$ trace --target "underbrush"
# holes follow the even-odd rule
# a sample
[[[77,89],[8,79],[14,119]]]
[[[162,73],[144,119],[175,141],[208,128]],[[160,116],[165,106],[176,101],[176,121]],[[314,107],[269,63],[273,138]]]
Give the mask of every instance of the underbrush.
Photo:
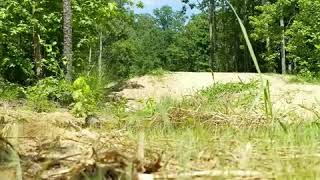
[[[33,86],[23,87],[15,84],[0,82],[0,99],[6,101],[16,101],[20,99],[25,101],[25,104],[27,108],[37,112],[51,112],[59,108],[66,108],[70,109],[72,113],[76,116],[81,117],[85,116],[89,114],[94,114],[95,112],[100,110],[100,104],[105,100],[106,92],[102,81],[100,82],[97,77],[92,77],[80,76],[72,83],[62,79],[58,79],[50,77],[40,80]]]
[[[60,80],[50,77],[39,81],[35,86],[33,86],[26,88],[27,100],[27,106],[31,108],[33,110],[37,112],[51,111],[55,109],[58,105],[65,106],[67,106],[73,102],[71,87],[71,84],[64,80]]]
[[[58,80],[50,77],[45,79],[41,80],[34,86],[30,87],[26,90],[28,106],[37,112],[50,111],[57,107],[61,107],[70,108],[72,113],[76,116],[82,117],[94,112],[98,111],[99,105],[104,96],[103,92],[103,88],[97,80],[93,78],[85,77],[79,77],[72,83],[65,80]]]
[[[11,83],[10,83],[3,81],[0,80],[0,99],[7,101],[12,101],[25,98],[24,88],[18,85]]]

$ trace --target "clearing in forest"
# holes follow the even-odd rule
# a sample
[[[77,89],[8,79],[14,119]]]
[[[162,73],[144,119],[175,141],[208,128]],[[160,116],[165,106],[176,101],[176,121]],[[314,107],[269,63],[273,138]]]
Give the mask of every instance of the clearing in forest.
[[[185,96],[192,96],[198,91],[214,85],[214,82],[211,73],[185,72],[178,72],[174,73],[170,73],[159,76],[145,76],[134,78],[128,81],[131,84],[136,84],[136,86],[130,86],[121,91],[119,94],[124,97],[130,100],[146,100],[150,98],[154,99],[158,101],[164,98],[169,97],[179,99]],[[320,96],[320,85],[304,83],[296,83],[290,82],[291,76],[285,76],[274,74],[264,74],[263,77],[265,80],[269,80],[270,84],[271,98],[273,102],[273,107],[280,112],[289,112],[294,111],[304,115],[315,114],[310,111],[306,113],[306,109],[313,109],[312,107],[318,104]],[[259,75],[255,73],[214,73],[215,82],[219,84],[234,83],[247,83],[255,80],[259,81]]]
[[[100,123],[90,127],[85,126],[85,118],[74,118],[67,109],[58,109],[54,112],[44,113],[33,112],[20,105],[5,102],[0,104],[1,135],[7,138],[8,142],[0,139],[0,145],[4,150],[0,162],[11,162],[9,166],[1,166],[0,178],[14,179],[20,172],[25,179],[120,179],[171,179],[194,178],[198,177],[206,179],[219,178],[233,178],[265,179],[269,178],[288,179],[295,177],[308,177],[312,179],[319,177],[318,157],[319,143],[318,108],[317,99],[320,89],[320,85],[290,83],[290,77],[270,74],[262,75],[271,82],[271,97],[273,102],[274,112],[271,117],[264,112],[265,108],[262,97],[257,99],[259,92],[259,83],[257,74],[243,73],[215,73],[216,83],[213,87],[212,77],[210,73],[184,73],[169,73],[162,76],[145,76],[129,80],[119,94],[125,97],[124,101],[108,103],[98,114]],[[140,108],[134,111],[126,111],[134,102],[143,104]],[[10,144],[16,147],[19,157],[11,155]]]

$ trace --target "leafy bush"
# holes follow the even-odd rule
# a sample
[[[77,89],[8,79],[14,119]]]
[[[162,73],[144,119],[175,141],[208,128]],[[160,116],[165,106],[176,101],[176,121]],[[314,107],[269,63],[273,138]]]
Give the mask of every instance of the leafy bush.
[[[8,83],[0,80],[0,99],[7,100],[7,101],[11,101],[19,99],[25,98],[25,92],[23,88],[23,87],[17,85],[12,83]]]
[[[34,110],[38,112],[50,111],[56,107],[59,106],[71,107],[73,113],[77,116],[82,117],[88,114],[93,112],[96,108],[97,101],[101,98],[101,94],[102,94],[95,78],[92,79],[81,76],[72,83],[70,83],[65,80],[61,80],[55,79],[51,77],[41,80],[34,86],[30,87],[26,89],[27,95],[28,105]]]
[[[29,106],[36,111],[40,112],[45,111],[49,111],[53,109],[58,104],[63,106],[67,106],[73,102],[72,91],[72,86],[68,82],[64,80],[60,80],[50,77],[39,81],[36,85],[31,87],[27,88],[27,97]]]
[[[72,96],[74,100],[74,102],[72,105],[72,112],[77,116],[82,117],[86,115],[95,111],[97,102],[99,97],[100,92],[99,94],[98,88],[93,90],[89,84],[89,82],[88,78],[84,77],[79,77],[79,78],[75,80],[72,86]],[[93,82],[95,81],[91,81],[91,83]]]

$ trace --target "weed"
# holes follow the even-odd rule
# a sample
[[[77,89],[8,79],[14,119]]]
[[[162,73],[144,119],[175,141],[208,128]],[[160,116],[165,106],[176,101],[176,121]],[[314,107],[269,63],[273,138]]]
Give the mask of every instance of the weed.
[[[0,81],[0,98],[3,100],[8,101],[12,101],[25,98],[26,97],[25,93],[24,88],[15,84],[9,83],[2,81]]]
[[[238,83],[216,84],[216,85],[203,90],[198,93],[198,97],[193,101],[197,102],[202,101],[201,108],[210,111],[221,112],[225,114],[234,114],[237,109],[246,109],[250,107],[254,100],[257,93],[258,85],[257,81],[252,81],[248,83]],[[198,107],[201,105],[197,105]]]
[[[94,91],[91,88],[88,82],[90,82],[84,77],[79,77],[79,78],[75,80],[72,86],[72,96],[74,100],[74,104],[71,104],[72,108],[72,112],[77,116],[79,117],[83,117],[90,113],[94,112],[97,108],[97,96],[94,95]]]
[[[161,68],[156,68],[158,69],[155,69],[149,72],[148,74],[153,76],[162,77],[166,74],[170,73],[169,72]]]
[[[33,111],[38,112],[51,112],[55,110],[57,108],[57,104],[51,101],[49,101],[45,95],[41,95],[29,94],[28,97],[27,106],[33,110]]]
[[[293,75],[289,76],[289,77],[287,81],[289,83],[302,83],[300,84],[307,83],[316,84],[320,84],[320,78],[317,76],[313,76],[297,75]]]
[[[32,108],[34,110],[38,112],[51,111],[58,105],[66,106],[70,104],[73,100],[72,95],[71,86],[67,81],[63,80],[58,80],[51,77],[47,78],[39,81],[35,86],[28,87],[26,91],[28,103],[28,106]]]
[[[118,121],[122,121],[126,116],[127,118],[127,114],[126,110],[127,106],[126,105],[127,101],[122,99],[122,100],[115,102],[111,103],[111,113],[116,117]]]
[[[267,81],[266,86],[266,88],[264,90],[264,101],[265,109],[265,113],[269,119],[273,120],[274,116],[273,118],[273,111],[271,98],[270,93],[270,85],[269,81]]]
[[[252,81],[248,83],[234,83],[220,84],[216,84],[213,86],[200,91],[200,95],[204,96],[208,98],[216,98],[224,94],[238,93],[252,89],[256,89],[258,84],[256,81]]]

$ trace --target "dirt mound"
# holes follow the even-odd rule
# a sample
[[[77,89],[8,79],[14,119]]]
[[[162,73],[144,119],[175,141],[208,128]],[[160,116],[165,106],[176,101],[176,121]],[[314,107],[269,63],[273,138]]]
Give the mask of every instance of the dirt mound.
[[[214,83],[211,73],[176,72],[163,75],[164,76],[146,76],[134,78],[128,81],[129,84],[135,84],[137,88],[131,88],[133,87],[123,89],[119,94],[123,97],[132,101],[136,101],[145,100],[151,98],[158,101],[165,97],[177,98],[178,99],[184,96],[189,96],[202,89],[212,86]],[[316,113],[309,110],[315,110],[319,104],[317,98],[320,97],[320,85],[304,84],[299,84],[289,83],[286,76],[271,74],[264,74],[263,78],[270,81],[271,97],[275,111],[284,114],[293,113],[307,117],[313,117]],[[252,73],[215,73],[215,82],[218,83],[241,82],[248,82],[255,79],[258,80],[259,78],[258,74]],[[135,103],[130,102],[131,104]]]
[[[130,99],[144,99],[153,98],[157,100],[166,97],[175,97],[177,98],[188,95],[192,95],[194,92],[199,90],[213,85],[213,79],[211,73],[202,73],[180,72],[175,73],[169,73],[159,77],[155,76],[146,76],[135,78],[128,81],[129,84],[138,84],[140,88],[127,88],[123,89],[120,93],[123,97]],[[238,74],[224,73],[215,75],[216,82],[226,83],[227,82],[236,82],[243,81],[247,81],[253,78],[256,78],[256,74]]]

